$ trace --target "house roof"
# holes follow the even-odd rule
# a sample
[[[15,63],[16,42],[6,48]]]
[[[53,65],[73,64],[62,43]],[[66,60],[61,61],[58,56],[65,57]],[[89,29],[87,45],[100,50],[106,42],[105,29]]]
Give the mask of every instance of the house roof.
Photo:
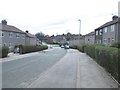
[[[91,32],[83,36],[91,36],[95,35],[95,34],[94,30],[93,32]]]
[[[26,33],[21,30],[13,26],[9,25],[2,25],[2,23],[0,23],[0,29],[4,31],[16,32],[20,33],[24,33],[24,34]]]
[[[32,34],[28,33],[26,33],[27,36],[31,38],[36,38],[36,36]]]
[[[97,28],[95,30],[104,28],[105,27],[109,26],[116,23],[120,23],[120,18],[117,18],[117,19],[110,21]]]

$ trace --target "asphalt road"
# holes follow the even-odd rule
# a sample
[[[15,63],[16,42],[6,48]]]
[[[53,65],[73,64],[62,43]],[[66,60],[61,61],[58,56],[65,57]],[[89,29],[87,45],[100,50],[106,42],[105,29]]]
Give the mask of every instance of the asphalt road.
[[[2,88],[12,88],[23,87],[25,86],[25,82],[30,82],[30,83],[36,79],[39,75],[51,67],[61,59],[65,55],[67,51],[65,49],[57,48],[52,48],[54,49],[43,52],[39,52],[38,54],[31,56],[30,56],[24,58],[13,60],[14,61],[4,62],[2,64]]]
[[[50,49],[47,51],[30,54],[22,58],[17,59],[15,58],[17,60],[11,60],[3,62],[2,67],[2,87],[5,88],[116,88],[119,86],[118,85],[105,70],[105,69],[100,66],[91,58],[84,53],[82,53],[76,50],[71,49],[65,50],[66,49],[55,47],[57,48]]]

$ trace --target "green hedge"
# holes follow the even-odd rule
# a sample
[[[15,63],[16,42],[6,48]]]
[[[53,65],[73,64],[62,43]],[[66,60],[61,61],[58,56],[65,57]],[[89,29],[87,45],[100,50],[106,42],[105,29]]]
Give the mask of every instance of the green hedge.
[[[119,70],[120,64],[120,43],[114,43],[110,46],[98,45],[88,45],[78,46],[74,46],[70,47],[73,49],[77,49],[82,52],[84,52],[92,58],[99,64],[103,67],[120,83],[120,68]]]
[[[111,44],[111,48],[112,47],[120,48],[120,42],[115,42]]]
[[[117,53],[120,51],[120,48],[118,52],[118,50],[118,48],[111,47],[107,46],[93,45],[88,45],[87,47],[86,45],[85,51],[87,54],[95,60],[96,60],[96,62],[106,69],[109,73],[111,73],[112,76],[117,80],[118,80],[119,83],[120,79],[118,76],[119,74],[120,76],[120,72],[118,71],[118,67],[120,64],[120,60],[118,59],[120,55],[119,53]]]
[[[2,58],[7,57],[9,52],[9,48],[6,46],[0,46],[0,58]]]
[[[77,49],[78,46],[76,45],[72,46],[69,47],[72,49]]]
[[[44,45],[36,46],[27,46],[21,45],[19,46],[20,50],[20,54],[23,54],[33,52],[41,51],[49,48],[47,47],[49,46]]]

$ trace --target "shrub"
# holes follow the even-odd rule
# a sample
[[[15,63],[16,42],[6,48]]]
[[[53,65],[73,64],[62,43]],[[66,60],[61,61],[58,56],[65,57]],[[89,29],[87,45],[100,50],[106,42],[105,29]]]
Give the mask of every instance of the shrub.
[[[35,52],[43,50],[48,49],[48,46],[44,45],[34,46],[25,46],[21,45],[19,46],[20,50],[20,54],[30,53],[31,52]]]
[[[9,52],[9,48],[6,46],[0,46],[0,58],[2,58],[7,57]]]

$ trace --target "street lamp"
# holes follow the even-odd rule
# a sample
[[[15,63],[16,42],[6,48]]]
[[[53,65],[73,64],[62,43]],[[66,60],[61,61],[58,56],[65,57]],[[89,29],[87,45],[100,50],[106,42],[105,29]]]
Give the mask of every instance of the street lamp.
[[[80,22],[79,25],[79,37],[81,33],[81,19],[77,20]],[[80,44],[80,39],[79,42]]]
[[[79,19],[78,21],[80,22],[79,25],[79,36],[81,34],[81,20]]]

